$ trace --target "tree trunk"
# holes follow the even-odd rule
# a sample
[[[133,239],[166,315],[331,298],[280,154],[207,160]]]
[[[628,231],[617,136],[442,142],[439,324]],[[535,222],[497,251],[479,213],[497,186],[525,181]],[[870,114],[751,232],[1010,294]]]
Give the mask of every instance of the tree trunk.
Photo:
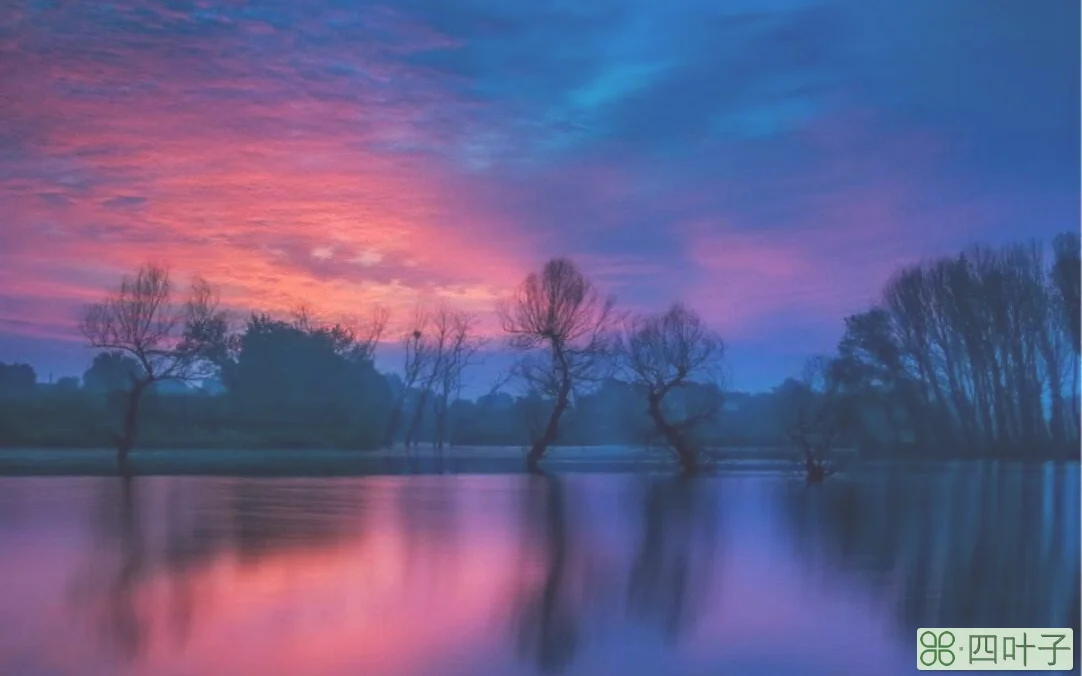
[[[649,406],[649,414],[658,432],[662,434],[670,448],[675,454],[680,463],[685,474],[696,474],[699,470],[698,457],[679,429],[666,421],[660,407],[665,393],[651,393],[648,398]]]
[[[416,444],[416,435],[418,434],[425,410],[430,390],[426,387],[420,394],[405,437],[405,444],[407,448],[412,447]]]
[[[995,434],[994,438],[998,446],[1005,447],[1011,443],[1011,429],[1009,421],[1007,388],[1003,371],[1000,367],[1000,357],[993,352],[991,359],[991,372],[993,391],[993,404],[995,427]]]
[[[388,422],[383,436],[382,445],[385,448],[392,448],[401,420],[405,397],[401,396],[395,402],[389,415]]]
[[[132,388],[128,394],[123,424],[122,434],[116,436],[117,458],[119,463],[123,464],[127,462],[129,454],[134,447],[136,441],[138,429],[138,411],[142,395],[146,387],[153,381],[149,380],[140,380],[133,383]]]
[[[1065,403],[1063,398],[1062,365],[1047,333],[1042,333],[1042,351],[1044,355],[1051,399],[1050,406],[1049,430],[1053,443],[1060,448],[1066,441],[1066,434]]]
[[[1075,355],[1072,373],[1072,392],[1071,396],[1072,406],[1072,417],[1074,421],[1072,439],[1077,440],[1082,426],[1082,408],[1079,397],[1080,385],[1080,375],[1082,375],[1082,369],[1080,369],[1080,362],[1077,354]]]
[[[540,473],[539,463],[549,447],[557,438],[559,427],[559,421],[563,413],[568,406],[573,383],[570,365],[559,341],[554,341],[552,347],[552,355],[560,376],[560,383],[555,404],[545,428],[540,436],[533,443],[526,459],[527,470],[534,473]]]
[[[558,432],[559,420],[568,405],[570,390],[570,385],[568,381],[560,390],[555,405],[544,430],[540,436],[532,445],[526,460],[527,468],[532,472],[540,472],[539,463],[550,445],[555,442]]]
[[[805,475],[807,484],[822,483],[826,477],[826,468],[822,461],[816,460],[813,453],[810,448],[805,447]]]
[[[438,450],[442,450],[446,440],[446,426],[448,411],[448,405],[446,395],[442,395],[435,403],[435,432],[433,445]]]

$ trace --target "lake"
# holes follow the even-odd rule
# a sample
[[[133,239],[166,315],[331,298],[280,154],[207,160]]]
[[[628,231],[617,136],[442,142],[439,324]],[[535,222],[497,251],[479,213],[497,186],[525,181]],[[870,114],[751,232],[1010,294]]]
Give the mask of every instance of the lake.
[[[7,675],[290,676],[551,674],[618,675],[693,674],[866,676],[916,673],[917,627],[1073,627],[1079,640],[1079,464],[960,463],[859,469],[812,488],[784,473],[745,471],[698,479],[624,473],[563,473],[542,477],[506,474],[339,477],[0,477],[0,673]]]

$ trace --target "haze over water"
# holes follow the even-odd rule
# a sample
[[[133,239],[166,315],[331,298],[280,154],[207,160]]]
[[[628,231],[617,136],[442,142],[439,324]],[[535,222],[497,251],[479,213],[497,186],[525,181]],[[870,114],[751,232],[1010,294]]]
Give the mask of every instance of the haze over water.
[[[869,468],[813,488],[779,474],[737,473],[707,480],[589,473],[548,476],[417,476],[283,479],[235,478],[0,478],[0,673],[27,675],[243,675],[716,674],[914,674],[916,627],[1061,627],[1079,628],[1079,465],[1018,465],[987,463],[925,468]]]

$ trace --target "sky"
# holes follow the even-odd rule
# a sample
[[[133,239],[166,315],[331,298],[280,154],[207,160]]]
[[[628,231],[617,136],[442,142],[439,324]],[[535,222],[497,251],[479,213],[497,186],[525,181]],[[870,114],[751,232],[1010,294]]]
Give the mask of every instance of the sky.
[[[76,330],[80,310],[146,261],[165,263],[178,281],[198,273],[220,287],[224,304],[240,316],[253,309],[282,313],[304,304],[329,319],[364,314],[378,302],[402,322],[417,304],[442,301],[480,315],[494,333],[493,304],[551,256],[569,256],[626,310],[654,311],[679,298],[695,309],[726,338],[731,387],[760,391],[798,373],[804,357],[833,350],[845,316],[868,307],[896,268],[975,243],[1044,238],[1079,227],[1079,3],[1075,0],[725,0],[595,0],[591,2],[506,0],[292,1],[9,0],[0,4],[0,361],[30,361],[43,378],[81,373],[92,357]]]

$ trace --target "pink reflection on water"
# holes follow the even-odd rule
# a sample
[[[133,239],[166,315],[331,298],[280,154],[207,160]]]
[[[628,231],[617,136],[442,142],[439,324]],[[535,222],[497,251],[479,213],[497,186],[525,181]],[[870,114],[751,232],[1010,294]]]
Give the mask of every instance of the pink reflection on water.
[[[567,640],[563,674],[713,673],[724,665],[754,665],[755,673],[782,673],[786,665],[832,665],[831,674],[892,674],[891,665],[911,665],[912,653],[871,593],[812,573],[787,545],[767,495],[755,483],[727,482],[720,501],[706,504],[724,518],[704,521],[715,535],[696,534],[687,548],[676,534],[703,514],[697,504],[663,518],[659,575],[689,573],[688,596],[695,615],[672,637],[627,612],[626,586],[643,529],[636,485],[630,478],[590,477],[561,480],[561,491],[522,477],[408,477],[351,480],[139,479],[126,513],[117,479],[40,480],[38,493],[21,495],[17,514],[1,521],[0,559],[7,574],[0,578],[0,621],[13,629],[0,636],[0,673],[173,675],[178,674],[293,675],[534,673],[538,667],[522,657],[515,639],[528,625],[535,641]],[[531,625],[519,617],[531,601],[544,615]],[[700,540],[717,537],[713,556],[703,557]],[[31,517],[47,500],[48,514]]]

